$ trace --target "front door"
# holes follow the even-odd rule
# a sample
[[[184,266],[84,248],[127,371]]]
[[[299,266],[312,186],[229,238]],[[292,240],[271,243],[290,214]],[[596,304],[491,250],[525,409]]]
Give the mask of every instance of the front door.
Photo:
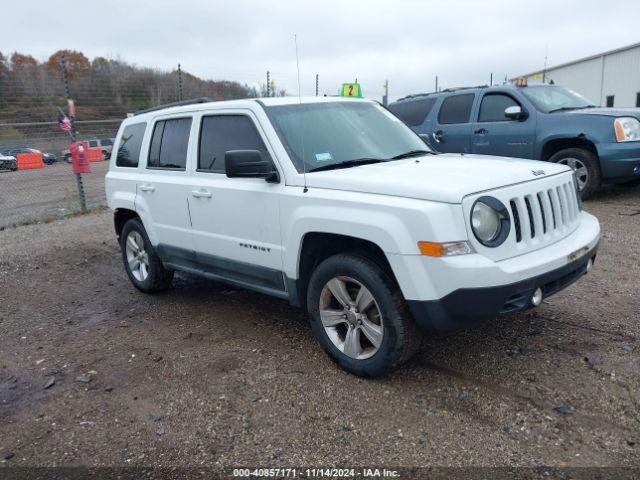
[[[533,158],[533,146],[535,138],[535,115],[529,115],[525,120],[515,120],[505,117],[505,109],[514,106],[524,107],[511,96],[505,93],[491,93],[484,94],[479,109],[476,122],[473,126],[473,153],[521,158]]]
[[[279,197],[283,184],[270,183],[258,178],[228,178],[225,173],[224,160],[225,152],[231,150],[259,150],[265,159],[274,158],[266,146],[258,125],[251,113],[247,111],[227,111],[219,114],[204,115],[198,119],[200,130],[196,169],[193,175],[188,199],[197,260],[201,268],[209,273],[242,285],[273,292],[284,292],[285,288],[282,272],[282,243],[279,218]]]

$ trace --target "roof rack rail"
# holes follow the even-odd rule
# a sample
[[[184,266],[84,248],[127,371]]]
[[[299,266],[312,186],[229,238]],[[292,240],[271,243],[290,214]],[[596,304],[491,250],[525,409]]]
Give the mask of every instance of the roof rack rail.
[[[415,94],[408,95],[397,100],[398,101],[406,100],[411,98],[428,96],[440,93],[448,93],[457,91],[470,89],[477,88],[488,88],[490,85],[485,84],[483,85],[472,86],[458,87],[454,87],[445,89],[435,92],[431,92]]]
[[[162,110],[167,108],[197,104],[212,102],[213,100],[208,97],[201,97],[197,98],[191,99],[165,104],[150,108],[134,112],[134,116],[155,111]]]

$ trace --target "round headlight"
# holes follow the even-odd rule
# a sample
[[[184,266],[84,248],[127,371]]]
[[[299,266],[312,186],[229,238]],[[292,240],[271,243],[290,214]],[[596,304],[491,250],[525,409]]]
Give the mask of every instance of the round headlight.
[[[498,200],[493,197],[480,197],[474,204],[471,211],[471,225],[473,233],[480,243],[488,247],[497,247],[505,241],[509,233],[510,227],[510,221],[508,212],[505,206]]]

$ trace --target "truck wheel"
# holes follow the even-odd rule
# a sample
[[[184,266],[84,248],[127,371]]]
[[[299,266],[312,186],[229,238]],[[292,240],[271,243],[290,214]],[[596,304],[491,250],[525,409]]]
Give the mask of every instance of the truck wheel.
[[[307,302],[314,335],[327,353],[340,367],[358,376],[369,377],[381,376],[395,369],[410,358],[418,349],[422,338],[405,306],[400,290],[384,271],[371,260],[354,254],[337,254],[323,261],[312,274],[308,287]]]
[[[169,288],[172,282],[174,271],[165,268],[155,251],[140,220],[135,218],[126,221],[120,236],[120,241],[124,266],[128,276],[135,287],[146,293],[155,293]]]
[[[582,199],[587,199],[600,188],[601,182],[601,178],[598,160],[596,155],[590,151],[578,148],[570,148],[559,151],[549,158],[550,162],[558,163],[570,166],[576,173],[579,187]]]

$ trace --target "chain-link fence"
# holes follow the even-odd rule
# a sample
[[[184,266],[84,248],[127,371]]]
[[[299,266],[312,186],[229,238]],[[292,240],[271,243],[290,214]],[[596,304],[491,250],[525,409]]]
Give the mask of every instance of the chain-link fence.
[[[71,142],[69,134],[61,130],[58,120],[61,111],[69,113],[61,65],[62,56],[53,55],[46,61],[39,62],[31,57],[15,54],[8,60],[0,54],[0,154],[0,228],[66,216],[82,210],[75,176],[70,163],[69,147]],[[256,89],[236,82],[202,80],[179,69],[169,72],[134,67],[121,61],[98,58],[91,61],[76,52],[69,52],[64,62],[67,66],[69,93],[74,102],[76,113],[75,127],[78,140],[88,141],[89,147],[102,150],[102,157],[91,163],[91,173],[82,174],[88,209],[105,204],[104,178],[109,163],[100,160],[109,158],[119,123],[131,112],[188,98],[205,96],[218,100],[253,97],[261,94]],[[43,163],[28,165],[12,159],[33,152],[43,152]]]

